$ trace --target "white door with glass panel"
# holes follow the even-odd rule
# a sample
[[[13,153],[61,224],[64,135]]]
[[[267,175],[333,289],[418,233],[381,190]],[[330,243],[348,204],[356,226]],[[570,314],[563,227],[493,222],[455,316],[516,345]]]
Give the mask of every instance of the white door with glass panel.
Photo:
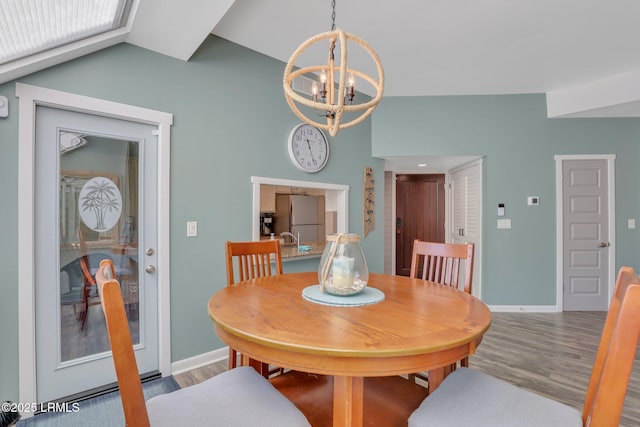
[[[95,273],[102,259],[112,259],[121,286],[140,373],[158,370],[157,278],[155,273],[157,232],[157,139],[155,126],[83,113],[39,106],[36,111],[35,275],[36,325],[36,369],[37,401],[42,402],[57,399],[115,382],[115,376],[105,324],[95,284]]]

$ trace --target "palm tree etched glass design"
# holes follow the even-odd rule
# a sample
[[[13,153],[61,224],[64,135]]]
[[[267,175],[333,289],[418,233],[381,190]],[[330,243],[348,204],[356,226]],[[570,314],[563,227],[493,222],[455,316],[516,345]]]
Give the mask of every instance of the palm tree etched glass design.
[[[79,209],[81,217],[86,226],[95,231],[100,232],[108,231],[116,225],[121,215],[122,209],[122,196],[116,184],[111,180],[105,177],[95,177],[86,182],[79,194]]]

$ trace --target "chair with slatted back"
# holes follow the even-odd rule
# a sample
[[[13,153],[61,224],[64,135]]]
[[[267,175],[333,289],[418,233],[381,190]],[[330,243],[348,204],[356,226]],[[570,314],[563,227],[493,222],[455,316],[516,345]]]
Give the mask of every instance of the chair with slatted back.
[[[96,279],[102,307],[104,312],[125,419],[127,426],[143,427],[154,426],[197,426],[230,427],[280,426],[303,427],[311,426],[304,415],[283,395],[251,367],[240,367],[215,376],[199,384],[170,393],[154,397],[145,402],[119,283],[114,279],[115,273],[112,261],[103,260],[96,275]]]
[[[280,245],[279,240],[265,240],[261,241],[239,242],[226,241],[226,258],[227,286],[231,286],[235,283],[265,276],[278,275],[283,273]],[[238,355],[235,349],[229,348],[229,369],[235,368],[238,364]],[[269,370],[268,364],[265,363],[258,369],[267,377],[274,373],[282,371],[278,368]],[[236,278],[235,269],[237,269],[237,281]],[[237,261],[234,268],[234,259]]]
[[[425,280],[460,289],[460,273],[464,264],[464,280],[462,284],[462,290],[471,295],[473,274],[474,244],[452,244],[423,241],[415,239],[413,247],[412,258],[410,270],[410,277],[419,278]],[[428,376],[420,372],[409,376],[413,381],[418,378],[428,382]],[[468,367],[468,356],[460,361],[461,366]],[[451,370],[455,369],[457,364],[451,365]]]
[[[464,272],[465,272],[462,290],[471,295],[473,271],[474,249],[474,244],[455,244],[439,243],[415,240],[413,247],[410,276],[454,287],[459,289],[459,279],[462,262],[464,264]]]
[[[585,398],[582,414],[574,408],[523,389],[484,373],[467,368],[460,368],[447,377],[439,387],[410,415],[408,427],[501,427],[508,426],[531,427],[615,427],[619,423],[640,337],[640,279],[631,267],[623,267],[619,272],[614,293],[601,336]]]
[[[92,273],[98,266],[101,260],[106,259],[113,259],[110,255],[102,253],[89,253],[86,243],[84,225],[81,225],[78,229],[78,244],[80,251],[80,256],[75,260],[67,264],[61,268],[61,283],[63,278],[67,285],[65,291],[61,293],[60,301],[62,305],[73,305],[74,310],[77,319],[80,323],[80,330],[85,330],[89,314],[90,307],[101,304],[97,295],[96,283]],[[76,313],[76,306],[80,306],[80,311]]]

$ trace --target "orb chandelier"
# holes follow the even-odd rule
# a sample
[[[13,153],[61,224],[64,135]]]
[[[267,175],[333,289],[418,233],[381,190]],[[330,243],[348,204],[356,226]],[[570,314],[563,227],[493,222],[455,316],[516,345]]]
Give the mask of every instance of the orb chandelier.
[[[361,122],[371,114],[382,98],[384,85],[384,72],[378,56],[366,41],[354,35],[335,28],[335,0],[332,0],[332,22],[331,31],[315,35],[304,42],[294,51],[286,65],[283,80],[284,93],[288,104],[292,110],[303,122],[327,131],[331,136],[335,136],[339,130],[353,126]],[[361,71],[349,68],[347,61],[347,47],[349,43],[359,46],[371,57],[377,69],[377,79]],[[314,65],[306,67],[296,68],[295,64],[302,52],[321,41],[328,41],[328,59],[326,65]],[[357,79],[361,79],[367,82],[374,88],[376,93],[369,101],[357,102],[355,90]],[[292,86],[295,79],[301,76],[310,77],[313,81],[311,96],[306,97],[296,92]],[[322,117],[322,122],[307,117],[300,109],[300,105],[306,106],[315,111],[317,116]],[[334,52],[337,44],[339,48],[339,62],[336,63]],[[360,113],[353,116],[349,115],[350,120],[345,121],[344,113]]]

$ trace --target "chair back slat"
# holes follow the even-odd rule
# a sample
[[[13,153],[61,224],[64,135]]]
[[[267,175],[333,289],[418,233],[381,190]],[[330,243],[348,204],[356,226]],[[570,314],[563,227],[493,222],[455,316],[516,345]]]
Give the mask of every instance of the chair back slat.
[[[113,279],[115,275],[113,264],[111,260],[102,260],[96,275],[96,279],[102,307],[104,314],[115,367],[116,374],[127,426],[149,427],[149,420],[135,356],[128,322],[120,287],[117,280]]]
[[[459,287],[459,279],[462,262],[464,261],[465,273],[463,290],[467,293],[471,293],[473,270],[474,244],[452,244],[438,243],[414,240],[413,251],[410,272],[410,277],[414,277],[457,288]]]
[[[270,254],[268,253],[255,253],[257,254],[246,255],[240,256],[246,266],[248,270],[243,277],[240,277],[240,281],[255,278],[261,277],[273,274],[271,265]]]
[[[618,426],[640,336],[640,279],[631,267],[622,267],[619,272],[614,293],[604,325],[585,399],[583,411],[583,422],[585,427]]]

